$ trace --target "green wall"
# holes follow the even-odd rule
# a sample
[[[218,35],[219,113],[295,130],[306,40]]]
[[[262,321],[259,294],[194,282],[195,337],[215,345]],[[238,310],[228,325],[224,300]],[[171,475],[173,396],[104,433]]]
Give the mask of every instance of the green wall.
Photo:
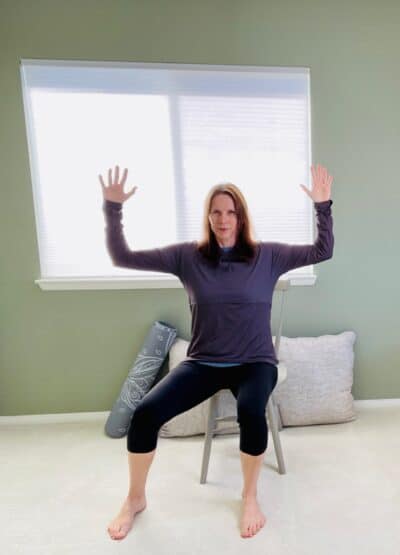
[[[0,414],[7,415],[109,410],[151,324],[159,318],[177,326],[182,337],[188,338],[191,323],[185,290],[144,290],[42,291],[33,281],[39,277],[39,261],[19,72],[19,58],[28,58],[294,66],[311,67],[313,160],[327,166],[336,179],[333,185],[335,250],[333,259],[315,267],[319,278],[313,287],[295,287],[289,293],[284,334],[289,336],[331,334],[351,329],[357,332],[354,391],[355,399],[389,398],[400,397],[398,329],[399,297],[399,170],[396,163],[400,153],[400,36],[398,32],[400,2],[366,0],[326,2],[320,0],[240,1],[169,0],[113,1],[0,0],[0,171],[1,189],[0,218],[1,275]]]

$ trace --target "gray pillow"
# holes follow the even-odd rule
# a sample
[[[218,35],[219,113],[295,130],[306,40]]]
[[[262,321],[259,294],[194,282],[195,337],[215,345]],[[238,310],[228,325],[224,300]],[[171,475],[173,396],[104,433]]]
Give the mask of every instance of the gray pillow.
[[[126,435],[134,412],[141,399],[150,389],[174,341],[178,331],[173,327],[163,322],[156,321],[152,326],[145,339],[143,346],[136,359],[122,387],[119,397],[115,402],[105,425],[105,433],[109,436],[115,438],[120,438]]]
[[[355,419],[354,401],[351,391],[353,383],[354,347],[356,336],[355,331],[346,331],[336,335],[325,335],[318,337],[299,337],[291,338],[282,336],[280,345],[279,358],[287,367],[287,379],[282,383],[277,385],[274,391],[274,399],[277,404],[283,426],[297,426],[317,424],[330,424],[351,421]]]

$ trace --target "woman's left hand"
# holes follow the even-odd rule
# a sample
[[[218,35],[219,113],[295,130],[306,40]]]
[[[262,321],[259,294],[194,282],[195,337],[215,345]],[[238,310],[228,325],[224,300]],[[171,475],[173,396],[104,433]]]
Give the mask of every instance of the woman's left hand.
[[[317,167],[311,166],[311,170],[313,179],[313,183],[311,191],[305,186],[301,184],[300,186],[311,199],[315,202],[321,202],[325,201],[330,200],[331,196],[331,187],[333,180],[333,176],[329,175],[327,169],[321,165],[317,165]]]

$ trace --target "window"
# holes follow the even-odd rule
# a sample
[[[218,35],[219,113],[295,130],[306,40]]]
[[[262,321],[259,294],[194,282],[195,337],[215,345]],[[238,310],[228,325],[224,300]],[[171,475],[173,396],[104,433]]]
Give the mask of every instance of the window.
[[[102,208],[103,198],[98,176],[117,164],[130,170],[125,190],[138,186],[137,193],[123,205],[123,220],[125,236],[131,249],[144,249],[200,238],[204,198],[213,184],[229,181],[239,186],[247,200],[258,240],[302,244],[314,242],[312,200],[299,188],[299,183],[309,184],[310,150],[309,70],[305,68],[138,63],[117,63],[33,60],[21,60],[21,74],[30,160],[41,275],[37,282],[42,288],[179,287],[181,283],[173,276],[159,273],[138,271],[113,266],[105,245],[105,222]],[[298,283],[313,283],[314,275],[312,266],[291,271],[286,277],[296,278]]]

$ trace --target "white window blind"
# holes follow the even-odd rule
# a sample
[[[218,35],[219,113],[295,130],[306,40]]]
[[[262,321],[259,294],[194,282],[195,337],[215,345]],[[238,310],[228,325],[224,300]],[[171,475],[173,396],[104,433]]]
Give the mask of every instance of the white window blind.
[[[258,240],[305,244],[314,242],[312,200],[299,188],[300,183],[309,184],[310,146],[309,70],[305,68],[281,68],[139,63],[116,63],[21,60],[21,74],[30,160],[41,274],[43,280],[94,279],[123,277],[151,279],[162,274],[114,267],[106,249],[102,191],[97,175],[117,165],[130,169],[125,190],[138,186],[137,192],[123,205],[123,220],[125,236],[131,249],[146,249],[200,238],[204,199],[212,185],[229,180],[239,186],[247,200]],[[288,276],[312,276],[312,266],[291,271]]]

